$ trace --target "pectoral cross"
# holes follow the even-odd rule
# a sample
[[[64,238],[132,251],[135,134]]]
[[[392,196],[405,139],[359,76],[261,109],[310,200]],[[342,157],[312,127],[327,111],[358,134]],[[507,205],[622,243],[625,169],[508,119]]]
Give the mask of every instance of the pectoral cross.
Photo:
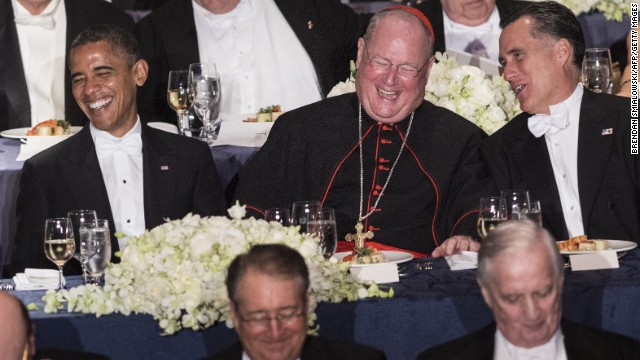
[[[371,240],[375,234],[370,230],[363,234],[364,225],[360,222],[358,222],[355,227],[356,231],[356,234],[347,234],[345,238],[346,241],[354,241],[355,245],[354,247],[356,250],[365,248],[365,239]]]

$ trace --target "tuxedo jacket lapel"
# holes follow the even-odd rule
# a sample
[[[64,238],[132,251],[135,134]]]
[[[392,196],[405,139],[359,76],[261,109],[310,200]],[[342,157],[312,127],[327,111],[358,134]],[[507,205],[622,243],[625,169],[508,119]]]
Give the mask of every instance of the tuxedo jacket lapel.
[[[163,223],[163,214],[173,214],[172,207],[174,203],[174,191],[178,177],[177,157],[173,155],[149,129],[147,126],[142,126],[142,132],[143,150],[144,194],[145,224],[146,228],[149,229]]]
[[[582,215],[585,232],[589,227],[589,219],[604,176],[606,176],[606,170],[614,139],[614,135],[602,135],[603,129],[611,129],[615,132],[623,129],[616,129],[616,116],[607,116],[605,107],[593,93],[585,88],[580,111],[580,116],[578,146],[578,184]]]

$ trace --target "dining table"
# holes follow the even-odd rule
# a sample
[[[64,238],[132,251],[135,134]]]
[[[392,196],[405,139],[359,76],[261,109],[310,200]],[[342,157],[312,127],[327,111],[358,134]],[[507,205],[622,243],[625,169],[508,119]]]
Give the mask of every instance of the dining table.
[[[16,204],[20,187],[19,183],[20,173],[25,161],[16,161],[22,143],[20,139],[8,138],[0,138],[0,195],[0,240],[0,278],[2,274],[2,267],[8,264],[10,259],[9,251],[16,232]],[[259,147],[225,145],[210,147],[214,162],[228,201],[230,200],[237,180],[236,176],[240,170],[253,156],[259,149]]]
[[[316,308],[319,335],[332,339],[357,342],[382,349],[390,360],[413,360],[423,350],[477,330],[492,322],[492,313],[484,302],[476,281],[476,269],[452,271],[443,258],[420,258],[399,264],[400,282],[379,285],[383,288],[394,288],[393,298],[369,298],[351,302],[321,303]],[[45,291],[14,291],[13,294],[26,304],[36,304],[39,310],[29,312],[36,326],[36,341],[38,347],[94,352],[106,355],[113,359],[197,359],[222,349],[238,340],[235,332],[222,323],[201,331],[185,329],[174,335],[162,336],[160,328],[148,314],[112,314],[100,316],[62,312],[53,314],[43,312],[42,297]],[[620,259],[620,268],[602,270],[576,271],[566,269],[563,291],[563,317],[572,321],[618,333],[640,340],[640,248],[628,251]],[[69,278],[70,284],[79,282],[79,278]],[[430,267],[422,266],[428,261],[432,262]]]

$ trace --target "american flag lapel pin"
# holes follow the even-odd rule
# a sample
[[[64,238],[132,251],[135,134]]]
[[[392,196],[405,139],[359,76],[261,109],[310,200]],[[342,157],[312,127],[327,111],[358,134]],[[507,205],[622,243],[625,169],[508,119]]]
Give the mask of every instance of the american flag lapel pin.
[[[161,171],[167,171],[169,170],[169,166],[167,165],[161,165],[160,168]]]
[[[310,31],[314,26],[314,24],[312,20],[310,20],[307,22],[307,26]]]
[[[613,133],[613,128],[605,128],[607,129],[602,129],[601,135],[604,136],[608,135],[612,135]]]

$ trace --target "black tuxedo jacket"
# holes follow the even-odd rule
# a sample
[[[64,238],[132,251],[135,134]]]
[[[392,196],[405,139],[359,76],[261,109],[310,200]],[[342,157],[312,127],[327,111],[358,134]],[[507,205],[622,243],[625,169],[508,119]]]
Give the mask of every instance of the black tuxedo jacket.
[[[600,360],[605,359],[628,360],[635,360],[640,359],[640,342],[625,336],[563,320],[560,325],[564,336],[564,344],[568,360]],[[418,360],[493,360],[494,350],[494,337],[496,330],[496,324],[492,323],[481,330],[429,349],[418,356]]]
[[[387,358],[382,351],[367,346],[345,342],[330,341],[321,337],[311,336],[307,336],[300,358],[302,360],[383,360]],[[202,359],[203,360],[241,360],[243,349],[241,343],[237,342],[226,349],[222,351]]]
[[[43,231],[46,218],[65,217],[68,211],[76,209],[95,209],[99,218],[108,219],[113,233],[115,229],[110,204],[88,124],[82,131],[66,140],[38,154],[25,162],[21,177],[21,188],[17,203],[18,226],[10,266],[12,273],[22,272],[25,267],[51,268],[54,264],[45,257],[43,249]],[[225,214],[226,206],[221,183],[209,148],[202,142],[157,130],[143,125],[142,130],[143,156],[144,206],[146,228],[150,229],[163,223],[165,218],[178,219],[191,212],[204,216]],[[70,260],[66,266],[66,274],[80,273],[79,262]],[[118,241],[112,236],[112,253],[118,251]],[[119,262],[118,258],[112,257],[112,262]]]
[[[630,105],[628,98],[604,94],[596,94],[585,89],[581,105],[578,141],[578,187],[585,233],[591,238],[622,239],[640,242],[640,157],[631,154]],[[558,239],[566,239],[568,235],[553,171],[544,136],[536,138],[528,131],[527,121],[531,114],[522,113],[486,140],[481,149],[483,157],[499,189],[528,189],[532,199],[541,200],[544,226]],[[613,134],[606,134],[610,129]]]
[[[199,62],[198,38],[196,30],[191,0],[169,0],[166,4],[156,9],[136,25],[136,35],[140,44],[142,55],[149,63],[149,77],[144,86],[139,89],[138,101],[140,114],[156,121],[175,123],[176,115],[167,104],[166,97],[168,74],[170,70],[188,69],[190,63]],[[326,95],[335,84],[346,79],[349,75],[349,61],[356,59],[357,39],[364,32],[365,18],[359,18],[352,9],[336,0],[274,0],[278,7],[307,52],[314,66],[321,88],[322,95]]]
[[[425,14],[431,23],[435,34],[434,48],[433,51],[434,53],[438,51],[442,52],[446,51],[445,46],[445,36],[443,14],[442,6],[440,0],[427,0],[419,4],[415,5],[415,7]],[[496,0],[496,4],[500,17],[502,18],[506,12],[513,7],[519,5],[519,1],[513,0]]]
[[[24,127],[31,127],[31,108],[20,50],[18,36],[14,19],[13,7],[10,0],[0,1],[0,48],[2,52],[0,59],[0,131],[13,128]],[[133,22],[131,18],[119,9],[103,0],[65,0],[65,9],[67,16],[66,43],[66,50],[67,58],[71,43],[80,32],[93,25],[104,23],[119,25],[133,32]],[[75,125],[83,125],[86,118],[76,103],[72,94],[69,68],[65,66],[65,119]]]

